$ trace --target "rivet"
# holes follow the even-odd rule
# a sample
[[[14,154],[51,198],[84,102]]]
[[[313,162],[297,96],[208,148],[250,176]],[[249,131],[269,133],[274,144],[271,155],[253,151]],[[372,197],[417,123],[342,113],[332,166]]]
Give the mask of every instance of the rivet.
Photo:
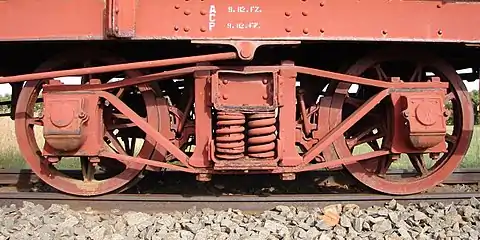
[[[228,98],[228,95],[224,94],[223,94],[222,98],[225,100],[229,99]]]
[[[285,30],[287,32],[291,32],[291,29],[288,27],[286,27]]]
[[[322,7],[326,4],[324,2],[320,2],[320,6]]]
[[[201,10],[200,13],[202,15],[206,15],[207,13],[207,11],[205,10]]]
[[[185,28],[184,26],[184,31],[187,32],[191,29],[187,26]]]
[[[268,95],[264,94],[266,95],[263,95],[263,99],[266,100],[268,99]]]
[[[437,4],[437,8],[442,8],[442,5],[441,4]]]
[[[443,33],[442,30],[438,30],[437,34],[440,35],[444,34]]]
[[[205,27],[201,27],[200,30],[202,32],[206,32],[206,28]]]
[[[186,15],[190,15],[191,11],[190,13],[190,9],[189,11],[188,9],[184,11],[185,16]]]
[[[225,79],[223,80],[222,81],[223,84],[228,84],[228,80]]]
[[[303,31],[304,34],[308,34],[309,31],[308,28],[304,28]]]
[[[324,33],[325,30],[322,28],[320,30],[321,33]]]
[[[240,56],[244,58],[250,58],[252,53],[250,50],[251,49],[245,48],[241,48],[240,52]]]
[[[268,82],[268,80],[267,79],[263,79],[262,82],[263,84],[267,84]]]
[[[302,13],[303,16],[307,16],[308,14],[308,12],[304,11]]]
[[[179,30],[179,27],[178,26],[174,26],[174,30],[177,31]]]
[[[179,9],[181,7],[179,5],[175,5],[174,7],[175,9]]]
[[[287,16],[287,17],[291,15],[291,13],[289,12],[285,12],[285,16]]]
[[[119,13],[119,8],[115,8],[115,13],[119,14],[117,13]]]
[[[385,35],[387,35],[388,32],[386,30],[382,30],[382,34]]]

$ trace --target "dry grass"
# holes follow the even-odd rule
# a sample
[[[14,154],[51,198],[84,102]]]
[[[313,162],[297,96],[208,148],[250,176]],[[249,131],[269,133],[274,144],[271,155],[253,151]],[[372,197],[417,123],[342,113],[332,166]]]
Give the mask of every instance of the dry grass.
[[[14,122],[8,118],[0,118],[0,133],[2,133],[0,140],[0,168],[29,168],[28,164],[26,164],[19,152],[15,133]],[[473,138],[468,152],[461,164],[461,167],[468,168],[476,167],[480,166],[480,127],[476,126],[475,129]],[[69,159],[62,159],[58,167],[65,169],[79,169],[79,161],[75,158],[71,158]],[[401,161],[397,161],[393,167],[400,169],[411,168],[406,158],[402,157]],[[41,129],[36,129],[36,135],[41,137],[38,140],[39,146],[42,146]],[[365,152],[367,148],[357,150],[356,152]]]

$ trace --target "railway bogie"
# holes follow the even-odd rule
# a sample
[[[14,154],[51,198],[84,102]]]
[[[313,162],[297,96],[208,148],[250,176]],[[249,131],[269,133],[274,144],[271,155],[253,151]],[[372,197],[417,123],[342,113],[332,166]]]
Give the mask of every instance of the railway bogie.
[[[444,180],[460,163],[471,141],[474,122],[471,99],[462,80],[476,80],[478,49],[458,42],[476,43],[480,32],[459,30],[461,26],[445,22],[440,13],[455,15],[459,25],[466,18],[458,12],[474,13],[479,5],[391,2],[403,13],[415,6],[438,12],[416,17],[416,25],[427,27],[406,29],[392,16],[385,27],[376,22],[357,29],[347,27],[346,20],[333,20],[346,10],[339,6],[348,5],[366,9],[373,4],[393,13],[390,5],[374,0],[351,3],[332,3],[308,1],[287,1],[290,10],[280,11],[267,0],[256,4],[246,0],[238,6],[212,0],[191,5],[191,1],[169,1],[161,10],[153,1],[141,0],[138,6],[129,1],[108,0],[105,5],[106,29],[99,28],[96,12],[102,4],[86,0],[77,13],[91,9],[92,19],[81,23],[68,19],[72,24],[69,29],[62,25],[16,32],[13,28],[0,29],[0,51],[1,83],[10,83],[13,89],[11,118],[15,120],[17,139],[21,153],[32,169],[46,183],[64,192],[76,195],[97,195],[125,189],[135,184],[147,171],[176,170],[196,174],[198,181],[208,181],[216,174],[278,174],[284,180],[293,180],[300,172],[343,168],[370,188],[389,194],[411,194],[426,190]],[[395,161],[406,160],[418,175],[399,180],[389,178],[386,173]],[[78,159],[81,176],[68,176],[55,168],[63,159]],[[29,7],[21,7],[12,1],[0,4],[0,20],[15,18],[1,13],[7,8],[21,15],[31,11]],[[154,8],[173,18],[152,29],[157,14],[151,16]],[[315,25],[313,16],[323,19],[326,13],[331,18],[325,28]],[[249,27],[228,22],[227,15],[236,21],[243,18],[233,14],[244,14]],[[456,70],[472,67],[473,73],[461,76]],[[64,77],[76,78],[77,84],[62,83]],[[63,41],[46,41],[53,32]],[[91,38],[99,41],[85,39],[85,32],[92,32]],[[373,18],[360,13],[354,13],[366,20]],[[269,29],[259,33],[258,25]],[[38,40],[30,42],[32,35],[38,35]],[[69,10],[67,3],[58,6]],[[150,9],[145,9],[145,3],[152,4]],[[243,5],[251,7],[241,11]],[[450,117],[452,126],[446,124]]]

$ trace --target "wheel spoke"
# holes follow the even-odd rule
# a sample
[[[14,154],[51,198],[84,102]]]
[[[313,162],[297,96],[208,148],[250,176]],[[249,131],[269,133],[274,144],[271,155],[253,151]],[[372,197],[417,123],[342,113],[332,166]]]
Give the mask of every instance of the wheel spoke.
[[[94,178],[95,170],[95,166],[90,162],[88,157],[80,157],[81,165],[81,169],[84,183],[85,182],[90,182],[95,179]]]
[[[352,148],[358,145],[371,141],[375,140],[382,137],[378,134],[373,134],[372,136],[372,131],[378,127],[380,127],[377,125],[373,125],[358,133],[352,137],[346,140],[349,147]]]
[[[40,118],[36,117],[32,117],[34,118],[29,118],[27,119],[27,123],[28,125],[32,125],[43,126],[43,122]]]
[[[408,154],[409,159],[416,171],[419,173],[423,176],[427,174],[428,172],[428,170],[426,166],[425,165],[423,154]]]
[[[393,159],[391,156],[387,156],[389,157],[384,157],[379,159],[378,164],[378,166],[376,172],[377,172],[379,176],[385,176],[387,172],[394,160]]]
[[[106,131],[105,134],[108,139],[111,143],[117,152],[121,154],[127,155],[127,154],[124,149],[121,145],[117,138],[115,137],[112,131]]]
[[[380,149],[380,147],[377,141],[370,141],[366,143],[374,150],[375,151],[381,150]]]
[[[409,81],[412,82],[420,82],[422,79],[423,68],[421,64],[417,65]]]
[[[379,64],[377,64],[374,68],[376,71],[377,75],[380,81],[381,80],[386,81],[388,80],[388,76],[387,75]]]
[[[121,191],[135,184],[142,176],[145,164],[131,162],[127,165],[114,159],[101,158],[97,156],[76,156],[75,159],[80,163],[77,168],[82,176],[71,176],[60,171],[61,165],[45,163],[41,145],[37,140],[40,133],[34,129],[35,124],[42,126],[42,118],[38,116],[36,103],[40,102],[42,89],[46,81],[40,81],[27,81],[23,87],[18,100],[17,111],[26,113],[24,117],[15,118],[15,125],[17,137],[20,142],[19,147],[22,154],[32,170],[47,184],[63,192],[83,196],[93,196],[114,191]],[[95,65],[110,65],[125,62],[124,60],[97,49],[83,49],[79,50],[68,51],[45,62],[34,71],[39,72],[45,72],[61,70],[69,68],[88,67]],[[132,110],[141,114],[144,120],[158,127],[155,97],[147,85],[139,85],[127,88],[122,92],[120,100],[131,105]],[[92,75],[86,74],[77,76],[84,83],[91,82],[92,78],[100,79],[102,83],[108,82],[112,77],[119,76],[126,78],[141,76],[140,72],[136,70],[117,71],[109,75],[96,74]],[[121,153],[126,153],[114,136],[107,134],[104,139],[112,150]],[[142,145],[138,153],[140,157],[150,156],[155,147]],[[117,123],[128,124],[120,127],[129,127],[130,122],[122,115],[116,116]],[[113,124],[111,115],[104,118],[104,128]],[[130,92],[141,95],[133,96],[138,102],[132,103],[130,99]],[[120,131],[126,136],[131,137],[131,131]],[[102,176],[100,181],[100,172],[101,167]]]
[[[392,111],[394,106],[387,103],[374,111],[380,115],[379,119],[365,118],[361,119],[363,125],[382,123],[386,125],[378,128],[381,137],[382,149],[393,148],[394,152],[401,151],[408,157],[409,165],[413,167],[418,174],[400,179],[384,174],[391,164],[398,158],[393,153],[391,157],[381,157],[352,164],[345,165],[346,169],[356,178],[367,186],[380,192],[400,195],[418,193],[433,187],[442,181],[445,174],[453,172],[466,153],[470,142],[473,129],[473,112],[467,94],[461,94],[465,89],[465,85],[453,66],[444,60],[424,51],[419,51],[408,48],[390,48],[375,51],[360,59],[346,70],[345,74],[368,78],[377,78],[384,81],[390,81],[389,77],[401,77],[403,81],[420,82],[427,82],[426,72],[432,72],[444,82],[449,84],[446,95],[444,97],[446,105],[453,105],[452,117],[454,129],[453,133],[445,134],[445,141],[448,145],[447,152],[439,155],[432,163],[425,153],[408,154],[409,150],[399,145],[394,145],[392,141],[404,141],[400,139],[394,139],[392,135],[395,122],[394,116]],[[356,107],[352,100],[341,94],[332,94],[332,101],[329,118],[329,126],[333,128],[346,118],[353,108]],[[345,136],[345,141],[334,142],[335,151],[339,158],[353,156],[356,149],[350,147],[361,144],[366,145],[364,141],[371,140],[367,142],[373,149],[379,149],[373,139],[367,139],[372,136],[368,134],[361,138],[356,139],[352,137],[358,134],[359,130],[355,131],[348,131]],[[359,91],[355,98],[364,99],[378,91],[378,89],[365,87],[365,91]],[[342,89],[349,89],[349,84],[343,84]],[[338,92],[338,87],[329,90],[333,93]],[[359,85],[359,89],[364,87]]]

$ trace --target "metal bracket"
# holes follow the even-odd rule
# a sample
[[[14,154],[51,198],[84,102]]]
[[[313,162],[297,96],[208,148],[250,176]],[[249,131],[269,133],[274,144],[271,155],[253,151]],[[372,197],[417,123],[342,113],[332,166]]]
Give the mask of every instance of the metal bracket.
[[[131,38],[135,36],[136,8],[137,0],[108,0],[107,5],[107,24],[106,35],[109,36],[119,38]]]

